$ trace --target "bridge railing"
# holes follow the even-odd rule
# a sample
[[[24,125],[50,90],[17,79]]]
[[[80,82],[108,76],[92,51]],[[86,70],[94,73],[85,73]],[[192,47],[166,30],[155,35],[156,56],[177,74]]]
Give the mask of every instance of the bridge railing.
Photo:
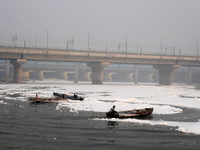
[[[33,47],[19,47],[21,46],[14,47],[10,45],[4,46],[6,45],[0,45],[0,49],[18,49],[23,50],[21,49],[32,50],[43,50],[54,51],[56,50],[61,51],[65,52],[63,51],[74,52],[82,52],[95,53],[93,52],[97,53],[101,53],[118,54],[127,54],[142,55],[146,55],[163,56],[173,56],[178,57],[176,56],[182,57],[180,56],[189,57],[199,57],[196,55],[189,54],[191,55],[185,54],[174,54],[176,53],[172,54],[164,54],[160,55],[162,54],[156,52],[155,53],[143,52],[130,52],[120,51],[122,52],[116,51],[101,51],[93,49],[90,49],[89,51],[85,49],[84,50],[82,49],[83,50],[77,49],[64,49],[52,48],[48,48],[42,47],[44,48],[40,47],[42,48],[36,47],[37,48]]]

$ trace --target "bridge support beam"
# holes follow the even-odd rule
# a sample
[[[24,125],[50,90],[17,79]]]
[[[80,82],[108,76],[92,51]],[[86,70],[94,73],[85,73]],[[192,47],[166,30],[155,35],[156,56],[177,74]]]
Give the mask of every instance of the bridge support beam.
[[[176,83],[188,83],[188,72],[184,72],[174,71],[174,77],[173,82]]]
[[[43,75],[43,71],[37,70],[35,70],[34,73],[34,79],[37,80],[43,80],[44,76]]]
[[[60,70],[56,72],[56,77],[59,79],[63,79],[67,80],[68,76],[67,78],[67,72],[65,71]]]
[[[9,77],[9,71],[10,67],[9,67],[10,65],[10,61],[9,60],[5,60],[5,78],[8,79]]]
[[[104,63],[98,62],[90,62],[92,63],[88,63],[87,65],[92,68],[92,84],[103,84],[103,78],[104,72],[104,68],[110,64],[111,63],[103,62]]]
[[[22,77],[21,79],[22,75],[22,66],[26,61],[26,59],[13,59],[15,60],[11,60],[10,63],[14,66],[14,70],[13,81],[15,83],[21,83],[22,81]]]
[[[153,67],[159,71],[159,85],[171,85],[173,82],[173,76],[174,70],[180,67],[180,65],[170,65],[172,64],[168,65],[163,64],[161,65],[154,65]]]
[[[28,81],[29,79],[29,71],[26,71],[22,72],[22,79]]]
[[[152,78],[153,74],[152,73],[146,72],[142,72],[139,74],[140,78],[140,82],[145,82],[149,83],[153,82],[153,76]]]
[[[74,64],[74,83],[78,83],[78,63],[76,61]]]
[[[121,81],[126,82],[133,82],[133,78],[132,75],[133,77],[132,73],[122,73],[120,74],[121,78]]]
[[[192,67],[190,65],[188,68],[188,84],[192,84]]]
[[[90,81],[90,72],[81,71],[80,73],[79,71],[78,77],[79,81]]]
[[[114,81],[119,82],[133,82],[133,73],[125,72],[118,72],[117,74],[113,75],[113,77]]]
[[[104,81],[111,82],[112,82],[112,73],[108,72],[104,72]]]
[[[134,76],[134,84],[138,84],[138,71],[139,73],[138,69],[138,65],[135,65]]]

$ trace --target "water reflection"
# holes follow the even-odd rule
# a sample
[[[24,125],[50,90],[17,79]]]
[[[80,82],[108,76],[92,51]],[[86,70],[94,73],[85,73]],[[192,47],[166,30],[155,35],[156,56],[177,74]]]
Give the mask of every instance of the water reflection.
[[[112,129],[118,126],[119,126],[119,122],[113,121],[107,121],[108,128]]]

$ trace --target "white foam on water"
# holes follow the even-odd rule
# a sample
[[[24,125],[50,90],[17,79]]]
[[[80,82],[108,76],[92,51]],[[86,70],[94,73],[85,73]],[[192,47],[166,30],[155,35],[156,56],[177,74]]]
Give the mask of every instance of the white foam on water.
[[[0,104],[3,104],[8,105],[8,103],[3,101],[0,101]]]
[[[6,94],[3,98],[14,100],[20,100],[24,101],[31,97],[35,97],[35,94],[38,93],[39,97],[53,97],[53,92],[68,93],[83,93],[86,95],[79,95],[85,97],[85,100],[80,102],[78,101],[69,101],[65,103],[60,103],[59,106],[66,107],[72,107],[78,110],[93,111],[101,112],[108,111],[115,103],[117,111],[118,110],[132,109],[136,108],[137,109],[147,107],[154,107],[154,113],[159,114],[166,114],[181,113],[182,111],[178,106],[185,107],[196,108],[200,108],[200,98],[199,90],[194,89],[194,87],[190,86],[164,86],[140,85],[136,86],[132,85],[80,85],[82,84],[77,85],[75,84],[67,85],[59,84],[61,85],[51,84],[44,84],[39,84],[14,85],[0,85]],[[7,96],[8,94],[13,95],[17,93],[21,95],[18,97],[11,97]],[[181,95],[191,96],[195,98],[184,98],[179,96]],[[34,88],[31,87],[38,87]]]
[[[61,111],[65,108],[69,108],[71,113],[78,113],[82,111],[107,112],[114,105],[116,105],[116,110],[118,111],[136,109],[154,107],[153,114],[165,114],[169,115],[171,114],[182,113],[183,110],[179,107],[184,107],[200,109],[200,92],[194,86],[182,85],[165,86],[147,85],[119,84],[115,85],[116,84],[93,85],[84,83],[75,84],[68,82],[65,84],[65,81],[52,83],[52,81],[47,81],[43,82],[41,81],[36,84],[30,83],[19,85],[20,84],[0,85],[1,93],[6,93],[0,96],[5,99],[27,101],[29,97],[35,97],[35,94],[38,93],[39,97],[52,97],[54,92],[64,93],[69,94],[78,93],[79,96],[85,97],[85,101],[78,101],[68,100],[65,102],[61,102],[57,105],[56,109]],[[158,121],[148,120],[126,119],[122,121],[142,123],[146,123],[154,125],[161,125],[176,126],[178,131],[182,132],[199,134],[200,128],[200,122],[182,122]],[[9,95],[20,94],[16,97],[9,96]],[[0,104],[4,104],[1,101]]]
[[[111,101],[106,102],[97,100],[87,101],[77,101],[69,100],[66,102],[62,102],[58,104],[57,109],[60,109],[65,107],[72,108],[73,108],[80,111],[88,111],[103,112],[107,112],[111,108],[113,104],[116,106],[116,110],[119,111],[136,109],[145,108],[154,107],[154,114],[170,114],[181,113],[182,111],[182,109],[167,105],[163,106],[164,105],[152,105],[147,103],[141,104],[143,103],[130,103],[132,102],[126,103],[128,102],[115,101],[114,103]]]
[[[167,126],[176,127],[176,130],[183,133],[195,134],[199,134],[200,136],[200,120],[197,122],[182,122],[170,121],[158,120],[160,121],[148,120],[132,119],[120,119],[114,118],[110,119],[106,118],[94,118],[93,120],[109,121],[120,122],[127,122],[139,124],[143,124],[141,125],[148,124],[153,126],[157,125],[162,126]]]

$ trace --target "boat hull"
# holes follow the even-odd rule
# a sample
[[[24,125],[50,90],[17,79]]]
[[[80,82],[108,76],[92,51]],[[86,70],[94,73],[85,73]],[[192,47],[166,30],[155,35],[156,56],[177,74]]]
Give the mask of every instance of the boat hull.
[[[114,111],[115,112],[111,111],[107,112],[106,115],[108,118],[140,118],[148,116],[152,114],[153,110],[153,108],[145,108],[143,109],[138,109],[123,111],[118,112]]]
[[[30,101],[34,103],[57,103],[61,101],[65,101],[68,99],[66,98],[67,99],[59,98],[52,97],[44,98],[40,98],[30,97],[29,100]]]
[[[75,100],[82,100],[80,101],[84,100],[84,97],[76,96],[75,98],[74,95],[68,95],[59,93],[53,92],[53,95],[58,97],[70,99]]]

